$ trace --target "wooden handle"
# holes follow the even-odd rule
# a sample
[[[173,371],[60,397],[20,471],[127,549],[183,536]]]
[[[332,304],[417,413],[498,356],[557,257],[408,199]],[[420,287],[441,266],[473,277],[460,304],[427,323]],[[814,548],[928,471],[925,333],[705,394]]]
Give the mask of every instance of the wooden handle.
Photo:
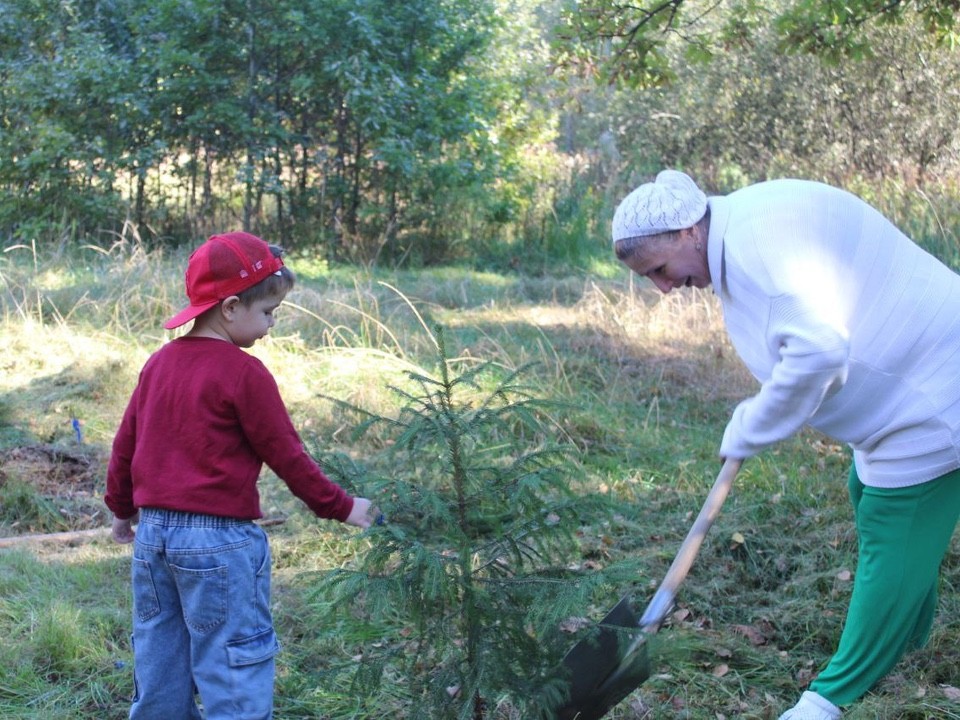
[[[628,670],[637,652],[646,652],[645,643],[650,634],[655,633],[673,604],[677,589],[688,573],[703,541],[725,500],[742,463],[740,459],[726,459],[715,482],[673,562],[638,624],[642,630],[626,649],[617,668],[601,683],[601,688],[613,687]]]
[[[677,589],[686,577],[698,553],[704,539],[717,516],[730,490],[741,465],[741,460],[727,458],[694,523],[687,535],[667,573],[641,618],[639,625],[646,632],[654,632],[667,614],[674,601]]]

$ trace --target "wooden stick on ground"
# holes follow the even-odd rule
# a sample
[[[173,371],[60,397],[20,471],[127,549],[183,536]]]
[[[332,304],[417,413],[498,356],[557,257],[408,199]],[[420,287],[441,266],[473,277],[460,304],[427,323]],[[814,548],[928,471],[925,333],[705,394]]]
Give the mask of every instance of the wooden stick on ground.
[[[0,537],[0,548],[47,542],[55,542],[65,544],[75,544],[101,538],[109,538],[110,527],[99,527],[91,529],[40,534],[31,534],[16,536]],[[287,518],[267,518],[255,522],[262,527],[278,525],[284,523]]]
[[[93,528],[94,529],[41,534],[32,534],[0,538],[0,548],[11,547],[16,545],[49,542],[55,542],[67,544],[82,542],[100,537],[109,537],[110,528],[105,527]]]

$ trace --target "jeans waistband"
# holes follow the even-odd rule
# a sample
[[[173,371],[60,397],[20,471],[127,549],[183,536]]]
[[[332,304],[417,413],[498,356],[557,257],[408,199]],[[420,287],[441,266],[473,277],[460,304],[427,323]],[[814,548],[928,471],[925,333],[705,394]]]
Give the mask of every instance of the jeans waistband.
[[[252,520],[232,518],[198,513],[157,508],[140,508],[140,522],[148,522],[152,524],[173,527],[222,528],[254,524]]]

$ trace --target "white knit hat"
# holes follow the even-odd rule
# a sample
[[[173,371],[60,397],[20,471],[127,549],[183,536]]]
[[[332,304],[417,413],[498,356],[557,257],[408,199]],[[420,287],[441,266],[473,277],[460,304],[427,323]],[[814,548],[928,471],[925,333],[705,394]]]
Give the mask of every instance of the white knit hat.
[[[641,185],[634,190],[620,203],[615,212],[612,225],[612,238],[614,243],[626,238],[647,236],[692,227],[705,215],[707,203],[706,196],[689,176],[676,170],[664,170],[659,173],[654,182]]]

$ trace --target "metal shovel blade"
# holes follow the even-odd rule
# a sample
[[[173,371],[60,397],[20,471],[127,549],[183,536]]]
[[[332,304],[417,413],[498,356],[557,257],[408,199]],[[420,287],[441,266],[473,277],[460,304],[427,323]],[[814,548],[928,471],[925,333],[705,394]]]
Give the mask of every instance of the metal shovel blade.
[[[572,647],[564,657],[563,664],[570,676],[570,701],[557,712],[558,720],[597,720],[648,678],[652,672],[645,642],[638,645],[643,635],[629,597],[625,595],[588,636]],[[611,683],[597,683],[597,678],[614,679]],[[627,655],[627,648],[633,648],[633,652]]]
[[[648,643],[649,636],[656,633],[673,604],[678,587],[685,578],[711,525],[719,513],[741,464],[741,460],[727,459],[667,573],[641,618],[637,620],[627,598],[623,598],[606,616],[592,635],[576,644],[564,657],[564,664],[570,673],[570,699],[557,713],[558,720],[599,720],[614,706],[646,680],[651,674]]]

